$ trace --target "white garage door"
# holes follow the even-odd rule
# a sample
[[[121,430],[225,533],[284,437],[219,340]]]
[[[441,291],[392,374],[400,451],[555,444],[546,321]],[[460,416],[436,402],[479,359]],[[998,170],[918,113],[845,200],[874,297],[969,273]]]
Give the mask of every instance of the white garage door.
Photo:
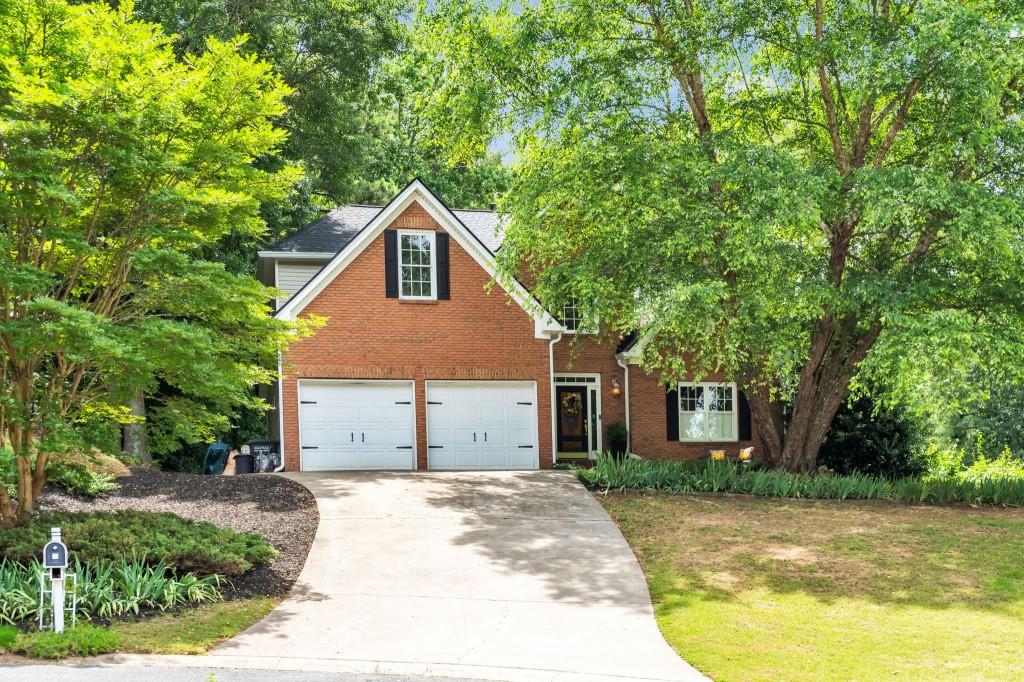
[[[534,382],[496,382],[468,381],[446,383],[429,381],[426,386],[427,412],[428,468],[461,470],[474,469],[538,469],[536,386]]]
[[[303,380],[299,382],[300,412],[300,440],[302,469],[307,471],[349,469],[415,469],[413,387],[411,382],[355,382]]]

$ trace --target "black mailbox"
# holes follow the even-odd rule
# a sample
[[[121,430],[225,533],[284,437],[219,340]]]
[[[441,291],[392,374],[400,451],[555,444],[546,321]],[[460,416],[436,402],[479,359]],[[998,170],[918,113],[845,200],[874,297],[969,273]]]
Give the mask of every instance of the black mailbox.
[[[68,561],[67,548],[60,539],[60,528],[51,528],[51,541],[45,545],[43,555],[43,567],[53,569],[65,569],[68,565]]]
[[[44,566],[48,568],[67,568],[67,551],[65,545],[58,541],[56,542],[51,542],[46,545]]]

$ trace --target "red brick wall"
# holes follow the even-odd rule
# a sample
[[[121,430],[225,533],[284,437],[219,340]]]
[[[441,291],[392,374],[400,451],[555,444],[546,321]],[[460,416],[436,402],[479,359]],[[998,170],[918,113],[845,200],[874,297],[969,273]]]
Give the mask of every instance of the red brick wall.
[[[667,440],[666,388],[659,380],[657,375],[648,374],[636,366],[630,366],[630,399],[631,443],[633,452],[647,459],[696,459],[708,455],[710,449],[725,449],[728,455],[735,455],[742,447],[755,446],[755,455],[762,455],[755,424],[751,424],[753,440],[744,441],[705,443],[687,443]],[[710,376],[705,381],[717,381],[722,377]]]
[[[551,467],[551,425],[548,341],[534,338],[534,320],[497,286],[486,292],[489,275],[453,238],[450,242],[450,301],[407,301],[385,298],[383,237],[378,237],[332,282],[302,312],[327,317],[327,324],[313,336],[296,342],[285,355],[283,389],[285,466],[290,470],[299,469],[297,378],[410,379],[415,381],[417,468],[427,468],[424,380],[435,379],[529,380],[537,382],[540,468]],[[392,222],[391,228],[442,229],[422,207],[414,203]]]

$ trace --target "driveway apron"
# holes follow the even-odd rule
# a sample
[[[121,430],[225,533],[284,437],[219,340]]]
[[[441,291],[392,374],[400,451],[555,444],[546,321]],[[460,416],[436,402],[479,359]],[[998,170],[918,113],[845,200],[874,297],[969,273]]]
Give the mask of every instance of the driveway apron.
[[[671,650],[657,629],[645,579],[629,546],[598,502],[567,472],[378,473],[377,472],[287,474],[313,491],[319,505],[320,523],[309,557],[292,594],[264,620],[216,649],[213,657],[245,659],[247,666],[286,669],[359,670],[368,672],[457,676],[480,679],[525,680],[686,680],[705,679]]]

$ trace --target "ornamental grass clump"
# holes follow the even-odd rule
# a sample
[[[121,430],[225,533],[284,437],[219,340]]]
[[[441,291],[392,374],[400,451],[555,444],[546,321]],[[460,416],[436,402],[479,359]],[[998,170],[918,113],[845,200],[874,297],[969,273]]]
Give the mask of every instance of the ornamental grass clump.
[[[1011,463],[1002,463],[942,476],[908,477],[895,479],[854,473],[846,475],[809,475],[755,468],[729,461],[702,460],[697,462],[649,461],[631,458],[622,459],[601,455],[592,469],[577,469],[577,477],[587,486],[608,490],[655,490],[676,493],[736,493],[778,498],[882,500],[895,500],[910,503],[943,504],[947,503],[996,504],[1007,506],[1024,506],[1024,467],[1017,471]]]
[[[77,561],[67,571],[77,575],[77,593],[76,614],[79,619],[112,619],[130,615],[136,615],[145,610],[164,610],[222,600],[221,588],[225,579],[220,575],[198,576],[193,573],[177,574],[166,564],[161,562],[151,565],[139,559],[133,559],[85,566]],[[37,621],[39,617],[39,581],[42,568],[37,560],[25,565],[4,557],[0,562],[0,624],[16,624]],[[69,589],[74,585],[69,581]]]

